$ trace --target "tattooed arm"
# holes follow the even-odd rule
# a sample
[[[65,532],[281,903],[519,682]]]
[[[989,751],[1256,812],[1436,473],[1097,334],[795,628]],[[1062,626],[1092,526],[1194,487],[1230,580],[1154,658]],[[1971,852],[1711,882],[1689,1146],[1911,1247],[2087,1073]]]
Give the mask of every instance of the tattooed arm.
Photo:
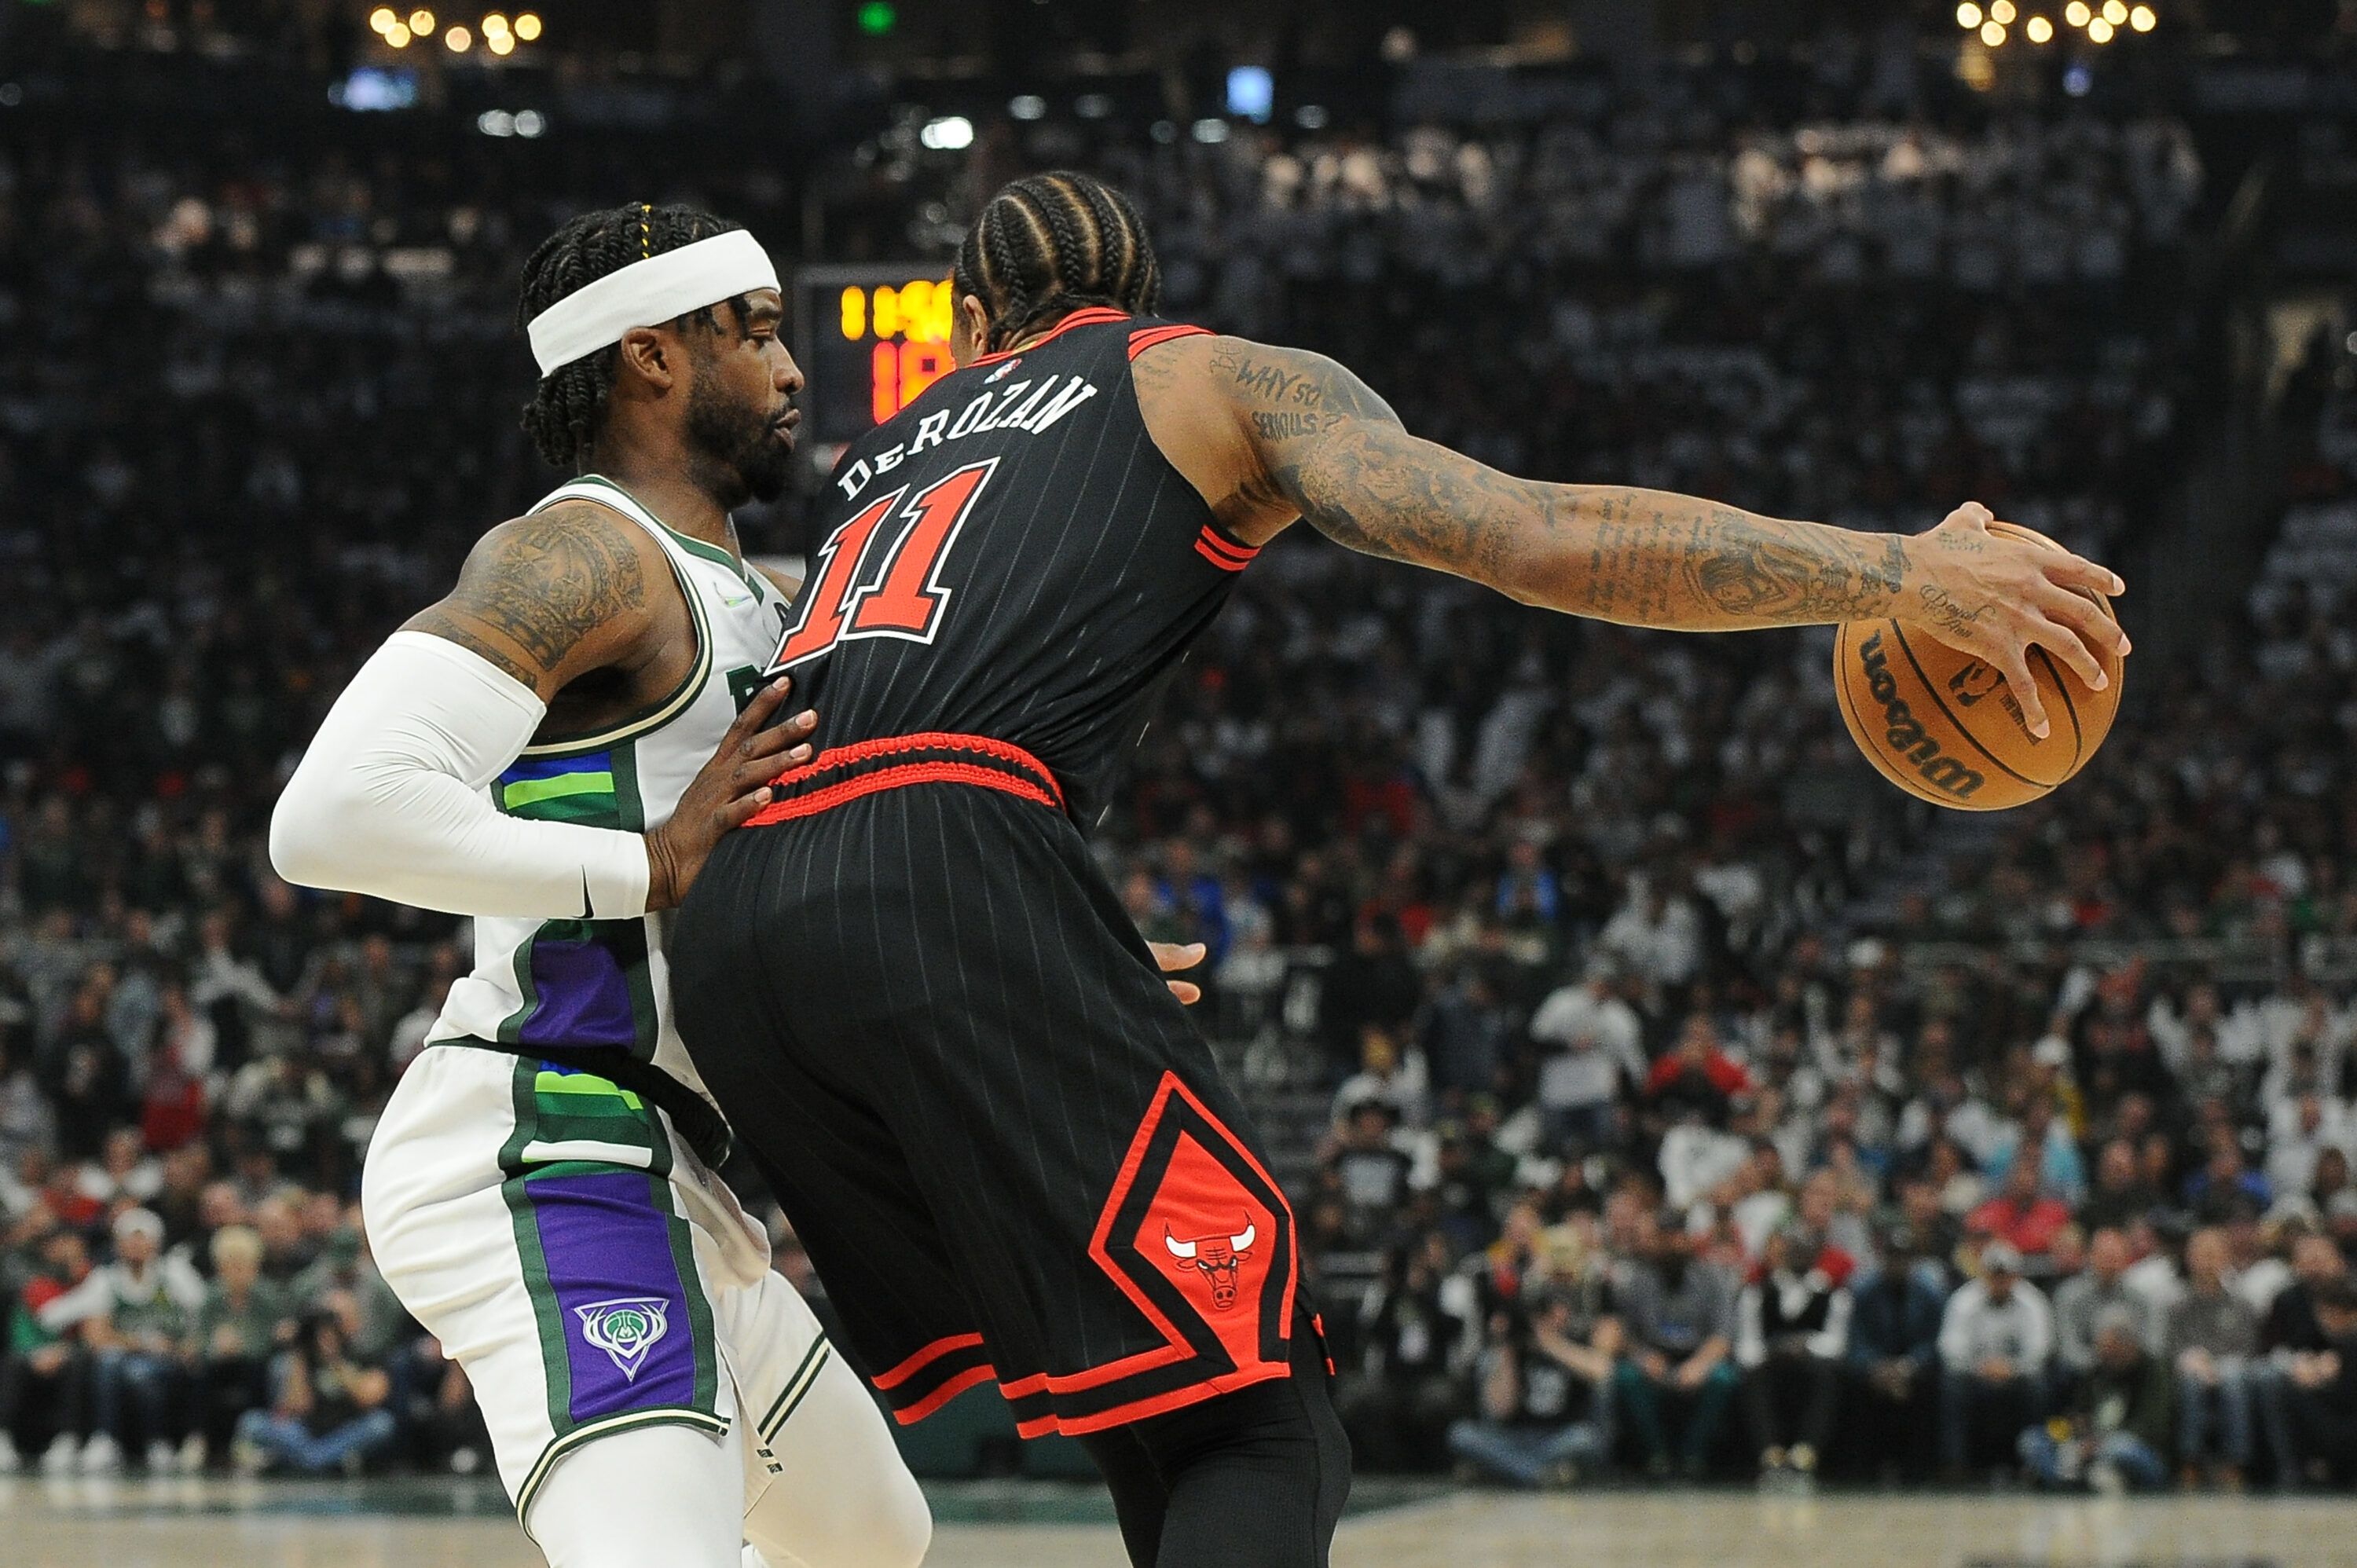
[[[550,703],[567,683],[594,670],[641,662],[655,626],[647,587],[651,573],[663,572],[658,546],[600,504],[565,502],[501,524],[486,533],[468,554],[457,585],[446,598],[414,617],[403,628],[438,636],[477,654]]]
[[[768,803],[767,781],[808,756],[812,714],[770,728],[787,693],[781,681],[755,694],[663,823],[647,832],[522,817],[499,809],[507,793],[490,788],[524,751],[566,684],[598,670],[657,678],[680,656],[678,628],[693,625],[679,596],[650,596],[648,581],[669,582],[659,545],[600,507],[558,506],[494,528],[470,554],[454,591],[388,639],[337,699],[283,792],[272,820],[272,862],[287,880],[458,913],[541,918],[628,918],[676,904],[719,838]]]
[[[2047,647],[2098,687],[2105,677],[2090,646],[2126,649],[2111,619],[2072,589],[2118,592],[2117,578],[2096,564],[1988,533],[1986,509],[1962,507],[1930,534],[1912,539],[1767,518],[1694,497],[1620,486],[1549,484],[1512,478],[1407,432],[1389,406],[1345,368],[1321,356],[1220,337],[1178,338],[1142,355],[1134,367],[1138,394],[1156,442],[1237,535],[1258,544],[1298,518],[1351,549],[1463,575],[1527,603],[1631,625],[1710,631],[1897,617],[1990,660],[2012,682],[2035,731],[2045,724],[2025,659],[2030,643]]]

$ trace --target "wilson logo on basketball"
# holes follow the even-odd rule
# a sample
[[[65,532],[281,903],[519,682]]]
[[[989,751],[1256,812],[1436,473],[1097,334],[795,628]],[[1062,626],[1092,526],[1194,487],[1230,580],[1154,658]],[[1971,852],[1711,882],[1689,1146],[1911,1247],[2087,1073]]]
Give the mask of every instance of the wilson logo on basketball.
[[[1879,628],[1859,645],[1860,668],[1875,700],[1883,705],[1884,738],[1895,755],[1911,764],[1930,786],[1960,800],[1969,799],[1986,782],[1983,775],[1945,753],[1899,693],[1896,680],[1889,671]]]

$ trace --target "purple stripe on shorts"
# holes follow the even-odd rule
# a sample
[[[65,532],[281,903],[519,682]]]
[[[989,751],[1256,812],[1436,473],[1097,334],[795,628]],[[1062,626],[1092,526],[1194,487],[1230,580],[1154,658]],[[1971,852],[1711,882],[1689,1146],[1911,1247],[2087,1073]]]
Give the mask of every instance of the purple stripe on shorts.
[[[531,956],[531,970],[538,1004],[518,1031],[521,1042],[533,1045],[633,1046],[638,1036],[629,984],[615,953],[597,942],[542,938],[534,940]]]
[[[571,1417],[581,1423],[632,1410],[694,1404],[696,1375],[693,1326],[671,1244],[667,1216],[654,1205],[647,1173],[619,1171],[529,1180],[527,1186],[553,1290],[557,1297],[572,1380]]]

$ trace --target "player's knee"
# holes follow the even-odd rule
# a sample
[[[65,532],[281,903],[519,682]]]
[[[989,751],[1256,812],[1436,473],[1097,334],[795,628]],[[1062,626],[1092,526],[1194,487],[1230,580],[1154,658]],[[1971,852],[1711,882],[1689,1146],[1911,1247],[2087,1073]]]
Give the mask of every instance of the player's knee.
[[[770,1568],[919,1568],[930,1548],[933,1530],[930,1509],[912,1477],[901,1468],[868,1490],[862,1506],[845,1506],[821,1518],[805,1513],[791,1519],[763,1518],[759,1511],[745,1522],[750,1541],[746,1568],[754,1568],[753,1550]]]
[[[910,1473],[900,1468],[884,1492],[875,1524],[876,1533],[865,1562],[866,1568],[917,1568],[928,1553],[934,1528],[929,1505]]]

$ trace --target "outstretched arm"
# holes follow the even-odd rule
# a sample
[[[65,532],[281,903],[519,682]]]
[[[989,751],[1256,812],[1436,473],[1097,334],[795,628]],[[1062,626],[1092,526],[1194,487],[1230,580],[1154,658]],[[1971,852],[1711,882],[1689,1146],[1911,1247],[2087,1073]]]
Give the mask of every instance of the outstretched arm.
[[[1348,370],[1324,356],[1227,338],[1178,338],[1142,355],[1135,367],[1139,398],[1157,442],[1237,534],[1257,544],[1298,517],[1351,549],[1463,575],[1531,604],[1627,624],[1680,630],[1721,630],[1898,618],[1986,660],[2008,678],[2035,734],[2048,727],[2025,657],[2029,645],[2047,647],[2094,687],[2107,682],[2094,650],[2127,650],[2115,622],[2076,590],[2118,593],[2117,576],[2095,564],[1989,532],[1986,509],[1964,505],[1928,534],[1914,539],[1762,517],[1711,500],[1632,487],[1550,484],[1513,478],[1407,432],[1389,406]]]

